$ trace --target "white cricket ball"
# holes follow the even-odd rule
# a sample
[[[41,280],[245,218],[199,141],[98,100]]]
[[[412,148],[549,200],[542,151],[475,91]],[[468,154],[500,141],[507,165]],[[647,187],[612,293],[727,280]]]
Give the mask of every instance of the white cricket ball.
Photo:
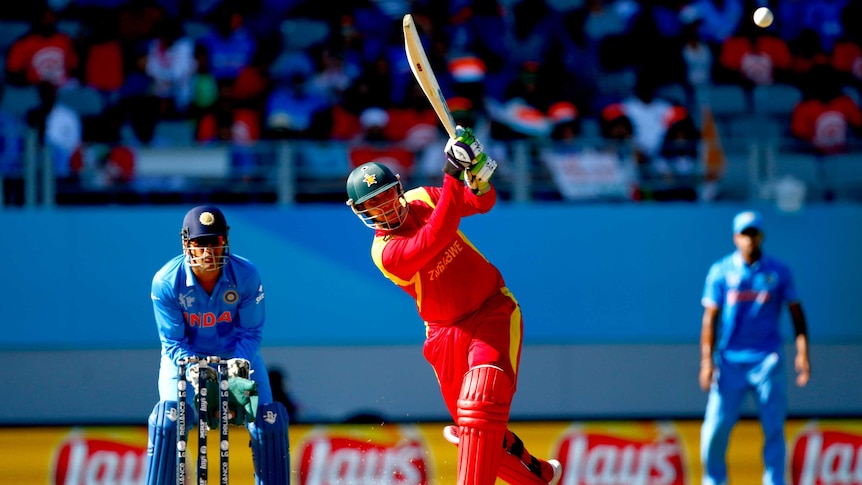
[[[762,28],[769,27],[772,23],[774,19],[774,16],[771,10],[767,7],[758,7],[753,14],[753,20],[755,24]]]

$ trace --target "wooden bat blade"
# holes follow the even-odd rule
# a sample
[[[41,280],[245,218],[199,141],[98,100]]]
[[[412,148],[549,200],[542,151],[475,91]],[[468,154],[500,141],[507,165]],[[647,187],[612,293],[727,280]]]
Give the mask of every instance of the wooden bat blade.
[[[436,77],[427,58],[411,14],[406,14],[403,19],[403,29],[405,41],[405,51],[413,74],[428,99],[434,110],[450,137],[455,137],[455,122],[443,95]]]

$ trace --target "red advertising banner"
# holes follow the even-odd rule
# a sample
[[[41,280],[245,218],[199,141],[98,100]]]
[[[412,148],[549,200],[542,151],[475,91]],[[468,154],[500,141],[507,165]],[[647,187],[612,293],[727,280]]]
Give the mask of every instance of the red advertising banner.
[[[561,460],[564,472],[560,485],[686,485],[700,483],[699,443],[700,421],[565,422],[511,422],[511,429],[520,436],[534,455]],[[293,483],[301,485],[371,484],[380,485],[439,485],[456,483],[457,448],[444,440],[441,430],[446,423],[411,424],[293,425],[290,430]],[[147,432],[144,427],[45,427],[0,429],[0,484],[42,485],[145,484]],[[787,423],[788,460],[787,473],[792,485],[862,485],[862,420],[795,420]],[[762,471],[761,458],[762,434],[758,421],[745,420],[735,428],[727,457],[731,483],[759,483]],[[230,441],[230,478],[232,483],[253,483],[253,468],[246,429],[232,426]],[[189,470],[194,476],[195,445],[189,452]],[[217,433],[210,433],[210,449],[217,450]]]

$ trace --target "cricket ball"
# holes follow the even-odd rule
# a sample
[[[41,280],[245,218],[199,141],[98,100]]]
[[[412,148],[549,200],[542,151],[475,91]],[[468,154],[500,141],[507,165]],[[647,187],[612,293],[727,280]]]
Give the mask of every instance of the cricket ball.
[[[756,9],[753,14],[753,20],[756,25],[762,28],[769,27],[772,23],[774,19],[774,16],[772,12],[769,8],[764,6]]]

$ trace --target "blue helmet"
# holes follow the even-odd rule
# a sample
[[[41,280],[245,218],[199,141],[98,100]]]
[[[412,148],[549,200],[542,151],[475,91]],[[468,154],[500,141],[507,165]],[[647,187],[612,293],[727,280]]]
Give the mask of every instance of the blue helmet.
[[[228,237],[229,227],[221,210],[211,205],[202,205],[193,208],[186,213],[181,231],[182,245],[190,265],[194,267],[200,267],[211,270],[217,270],[225,266],[229,257],[229,246]],[[210,262],[206,260],[207,253],[195,256],[191,251],[196,248],[209,248]]]

